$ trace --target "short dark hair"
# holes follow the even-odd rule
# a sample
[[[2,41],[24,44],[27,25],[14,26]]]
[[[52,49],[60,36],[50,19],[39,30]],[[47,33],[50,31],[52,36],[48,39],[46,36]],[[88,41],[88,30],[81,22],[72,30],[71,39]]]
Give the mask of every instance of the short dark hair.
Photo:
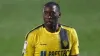
[[[60,6],[55,2],[49,2],[44,5],[44,6],[48,7],[52,7],[54,4],[58,9],[60,12]]]

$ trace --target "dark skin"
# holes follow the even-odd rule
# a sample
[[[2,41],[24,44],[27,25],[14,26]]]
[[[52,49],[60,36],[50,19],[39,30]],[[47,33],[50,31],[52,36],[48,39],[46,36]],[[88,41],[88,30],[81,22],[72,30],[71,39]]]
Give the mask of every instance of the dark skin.
[[[51,7],[45,6],[44,8],[43,15],[44,21],[44,25],[47,30],[48,31],[53,33],[54,32],[58,31],[59,27],[59,25],[58,20],[61,15],[59,11],[58,12],[58,7],[57,9],[55,5]]]
[[[52,32],[50,33],[57,32],[60,27],[59,24],[59,19],[61,15],[61,14],[57,6],[53,5],[52,7],[46,6],[44,8],[43,15],[44,21],[44,25],[47,31]],[[79,56],[77,55],[69,55],[72,56]]]

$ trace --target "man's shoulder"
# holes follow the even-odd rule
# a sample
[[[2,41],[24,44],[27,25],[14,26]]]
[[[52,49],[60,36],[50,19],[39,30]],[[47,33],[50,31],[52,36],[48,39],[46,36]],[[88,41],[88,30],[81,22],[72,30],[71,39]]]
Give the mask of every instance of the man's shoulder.
[[[38,33],[36,32],[40,32],[40,28],[41,29],[43,25],[44,24],[40,25],[34,28],[27,33],[27,35],[32,34],[32,35]]]
[[[75,29],[73,27],[65,25],[61,25],[62,28],[66,30],[70,30],[68,31]]]
[[[43,23],[42,25],[40,25],[32,29],[29,33],[38,32],[39,32],[39,30],[43,27]]]
[[[38,33],[39,33],[41,28],[42,28],[43,25],[40,25],[36,27],[29,31],[26,35],[26,40],[28,37],[29,36],[34,36]]]

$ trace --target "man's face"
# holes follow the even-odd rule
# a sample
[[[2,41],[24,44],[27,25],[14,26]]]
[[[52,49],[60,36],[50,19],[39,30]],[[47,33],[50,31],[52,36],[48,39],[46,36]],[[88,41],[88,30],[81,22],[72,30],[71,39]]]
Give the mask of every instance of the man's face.
[[[59,16],[60,16],[59,10],[55,5],[51,7],[45,6],[47,7],[44,7],[43,15],[44,19],[44,24],[47,26],[52,28],[52,27],[57,25]]]

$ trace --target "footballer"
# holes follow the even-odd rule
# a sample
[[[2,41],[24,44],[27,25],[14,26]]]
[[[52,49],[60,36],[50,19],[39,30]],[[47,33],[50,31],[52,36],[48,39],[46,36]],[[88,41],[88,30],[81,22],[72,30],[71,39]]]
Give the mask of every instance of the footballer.
[[[44,23],[41,25],[32,30],[27,34],[24,45],[23,52],[23,56],[78,56],[79,52],[79,43],[77,34],[74,28],[70,27],[60,24],[59,19],[61,16],[60,7],[57,3],[53,2],[49,2],[45,4],[43,8],[43,17]]]

